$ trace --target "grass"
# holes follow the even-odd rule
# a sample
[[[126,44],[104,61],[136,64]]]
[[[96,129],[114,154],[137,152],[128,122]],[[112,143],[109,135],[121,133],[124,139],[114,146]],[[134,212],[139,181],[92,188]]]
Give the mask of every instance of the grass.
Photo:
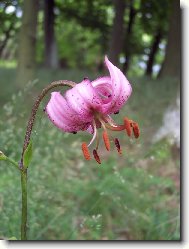
[[[133,94],[124,109],[114,118],[119,122],[126,115],[139,123],[141,128],[141,136],[139,140],[129,139],[121,133],[117,135],[122,144],[123,156],[119,157],[112,143],[111,154],[105,151],[103,144],[99,145],[101,149],[102,166],[97,165],[94,161],[86,162],[83,158],[80,147],[82,141],[89,141],[90,135],[83,133],[72,135],[62,133],[49,122],[42,110],[48,98],[42,103],[32,137],[34,146],[34,155],[29,171],[29,192],[28,196],[29,210],[29,227],[28,236],[30,240],[180,240],[179,181],[179,156],[172,155],[172,146],[165,140],[152,144],[152,136],[161,124],[164,111],[167,107],[176,98],[177,81],[172,79],[165,79],[164,81],[150,80],[146,78],[132,79],[133,85]],[[27,119],[33,101],[45,84],[58,79],[70,79],[79,81],[86,76],[85,72],[77,71],[65,71],[49,72],[40,70],[38,74],[39,81],[28,84],[20,90],[18,86],[14,85],[15,69],[0,69],[1,75],[0,87],[4,90],[0,92],[1,109],[0,130],[0,150],[19,161]],[[19,173],[1,160],[0,165],[0,238],[20,237],[20,221],[21,209],[20,178]]]

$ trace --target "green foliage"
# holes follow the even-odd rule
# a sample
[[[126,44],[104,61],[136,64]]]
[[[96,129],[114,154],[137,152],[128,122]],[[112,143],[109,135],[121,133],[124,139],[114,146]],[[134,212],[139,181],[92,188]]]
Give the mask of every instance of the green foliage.
[[[140,240],[180,240],[179,193],[179,188],[176,183],[179,179],[179,171],[178,166],[171,155],[171,146],[168,142],[163,140],[156,144],[151,143],[152,136],[161,123],[163,112],[176,96],[177,82],[171,79],[164,81],[150,81],[146,78],[130,79],[133,84],[133,95],[119,115],[114,118],[120,123],[125,115],[140,123],[141,137],[137,140],[130,140],[122,134],[116,134],[120,140],[124,156],[120,157],[111,143],[111,154],[106,152],[103,144],[100,144],[100,151],[102,162],[100,166],[93,160],[86,162],[82,156],[81,143],[90,139],[90,135],[83,133],[75,135],[62,133],[52,125],[41,110],[45,105],[44,101],[38,113],[32,137],[35,150],[32,165],[28,170],[29,237],[30,240],[109,240],[113,239]],[[45,81],[50,82],[54,76],[53,72],[41,71],[38,85],[31,83],[25,87],[22,91],[18,92],[16,86],[10,83],[13,95],[1,96],[3,108],[0,123],[0,146],[6,153],[19,161],[22,152],[21,148],[25,131],[25,126],[31,107],[30,97],[36,92],[40,92],[43,87]],[[19,172],[12,170],[6,166],[4,161],[1,161],[0,174],[0,238],[21,237],[19,232],[21,211],[20,177]],[[78,82],[83,76],[84,72],[68,71],[57,71],[55,76],[62,78],[75,78]],[[5,81],[10,75],[2,72]],[[84,73],[93,79],[91,72]]]
[[[54,12],[55,16],[55,35],[57,44],[59,64],[61,68],[79,68],[90,67],[93,71],[101,67],[103,54],[109,54],[109,47],[111,36],[114,13],[114,6],[112,1],[89,1],[81,0],[77,1],[67,0],[62,1],[56,0]],[[165,1],[147,0],[143,1],[136,0],[126,2],[125,20],[124,27],[124,32],[126,35],[129,23],[129,13],[130,5],[133,4],[134,11],[136,12],[132,33],[124,38],[124,43],[121,55],[124,59],[126,46],[131,56],[131,67],[130,74],[139,76],[144,74],[144,68],[140,68],[139,63],[142,61],[145,65],[147,61],[142,59],[143,55],[148,55],[155,35],[158,29],[161,29],[163,36],[161,43],[166,43],[168,27],[168,20],[171,1],[167,0]],[[4,60],[0,61],[0,66],[7,67],[16,66],[16,60],[18,52],[18,46],[14,45],[18,43],[18,35],[21,24],[22,5],[23,1],[0,1],[0,18],[2,25],[0,33],[0,54]],[[38,65],[44,65],[45,44],[44,23],[44,12],[43,5],[40,4],[38,16],[37,41],[36,58]],[[164,49],[160,48],[156,55],[155,64],[160,66],[164,58]],[[143,38],[148,36],[148,40]]]
[[[142,15],[141,22],[143,29],[149,34],[155,33],[158,28],[160,28],[165,34],[168,28],[168,24],[169,10],[171,5],[171,1],[167,0],[162,0],[158,1],[154,0],[142,0],[141,3],[140,10]],[[163,5],[163,9],[162,7]]]
[[[26,166],[26,169],[29,165],[32,159],[33,149],[32,145],[32,141],[30,141],[24,153],[23,158],[23,164],[25,168]]]

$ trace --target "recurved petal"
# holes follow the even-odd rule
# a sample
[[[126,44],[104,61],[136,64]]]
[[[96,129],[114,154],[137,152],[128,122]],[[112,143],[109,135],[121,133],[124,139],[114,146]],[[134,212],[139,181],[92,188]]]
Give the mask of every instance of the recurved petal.
[[[55,126],[56,126],[60,129],[66,132],[72,132],[82,130],[84,130],[88,128],[90,124],[82,121],[79,117],[75,111],[70,108],[67,103],[63,96],[58,92],[52,92],[51,94],[51,98],[46,107],[46,114],[47,112],[49,118]]]
[[[79,114],[81,119],[84,121],[88,122],[92,121],[94,113],[94,110],[99,111],[101,111],[103,102],[102,103],[101,99],[95,89],[91,84],[91,82],[87,79],[85,79],[85,80],[75,86],[71,89],[66,92],[65,97],[70,108],[74,110],[77,114]]]
[[[108,103],[107,106],[107,110],[109,113],[113,113],[119,111],[120,109],[125,103],[131,94],[132,90],[131,86],[129,82],[123,73],[115,66],[108,60],[107,56],[105,56],[105,64],[107,67],[109,71],[111,79],[112,91],[112,99],[111,103]]]
[[[111,78],[108,76],[103,76],[105,77],[101,77],[91,82],[92,86],[94,87],[97,92],[103,103],[104,104],[108,103],[112,101],[112,91]]]

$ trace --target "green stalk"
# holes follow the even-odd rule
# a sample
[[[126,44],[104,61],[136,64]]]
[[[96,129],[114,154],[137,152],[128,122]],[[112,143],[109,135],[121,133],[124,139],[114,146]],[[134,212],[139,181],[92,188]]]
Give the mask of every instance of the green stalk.
[[[43,89],[41,93],[38,97],[33,106],[28,123],[26,130],[23,147],[21,158],[19,165],[19,167],[21,174],[21,179],[22,199],[22,209],[21,230],[21,240],[27,240],[27,169],[28,165],[24,165],[24,155],[26,150],[29,145],[31,137],[33,127],[37,112],[37,111],[42,100],[50,90],[56,87],[65,86],[73,87],[77,84],[76,83],[69,81],[63,80],[59,80],[61,81],[57,81],[53,82]],[[15,161],[9,160],[14,166],[16,166],[14,162]]]
[[[21,181],[22,197],[22,212],[21,229],[21,240],[27,240],[27,169],[23,169],[19,172],[21,172]]]

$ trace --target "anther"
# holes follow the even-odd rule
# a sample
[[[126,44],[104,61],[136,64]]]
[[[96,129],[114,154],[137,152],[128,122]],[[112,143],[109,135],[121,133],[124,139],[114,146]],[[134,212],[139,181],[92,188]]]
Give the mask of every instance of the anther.
[[[131,131],[131,125],[129,119],[125,117],[124,119],[124,123],[126,131],[128,136],[131,136],[132,129]]]
[[[90,159],[90,154],[86,143],[82,143],[82,148],[83,154],[86,160],[90,160],[91,158]]]
[[[101,164],[101,161],[96,149],[93,150],[93,155],[95,159],[97,162],[97,163]]]
[[[77,134],[77,132],[75,131],[73,131],[72,134]]]
[[[122,152],[118,138],[115,138],[114,141],[115,144],[118,152],[121,156]]]
[[[104,131],[103,134],[103,138],[105,146],[108,151],[110,150],[110,143],[107,131]]]
[[[132,123],[133,131],[135,138],[138,138],[140,134],[140,130],[138,124],[135,122]]]

